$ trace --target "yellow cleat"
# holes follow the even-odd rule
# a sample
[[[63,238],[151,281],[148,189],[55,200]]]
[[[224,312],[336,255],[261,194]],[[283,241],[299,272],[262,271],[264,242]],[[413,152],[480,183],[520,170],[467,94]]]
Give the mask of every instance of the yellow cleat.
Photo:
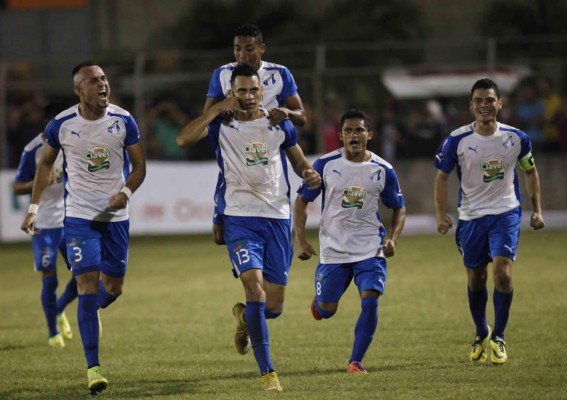
[[[64,312],[60,313],[62,314],[57,315],[57,325],[58,329],[66,340],[71,340],[73,337],[73,333],[71,327],[67,318]]]
[[[265,374],[261,376],[262,384],[264,391],[278,392],[278,393],[283,391],[283,389],[279,381],[279,379],[275,371],[274,372],[270,372]]]
[[[100,366],[95,366],[88,369],[87,371],[88,385],[88,389],[93,392],[99,393],[106,389],[108,385],[108,381],[101,373]]]
[[[236,303],[232,309],[232,313],[235,318],[237,327],[234,339],[236,348],[239,354],[243,355],[248,353],[251,347],[251,343],[249,337],[246,323],[244,319],[244,311],[246,307],[243,303]]]
[[[488,326],[488,332],[485,338],[481,338],[480,336],[476,336],[474,341],[472,345],[470,356],[470,360],[474,362],[479,362],[483,363],[487,361],[488,356],[487,352],[489,351],[489,344],[491,332],[491,328],[492,327]]]
[[[63,337],[61,333],[60,333],[48,338],[48,345],[52,347],[60,348],[64,348],[65,346],[64,338]]]
[[[508,359],[505,342],[502,338],[496,336],[495,340],[490,340],[490,351],[491,349],[490,357],[492,364],[504,364]]]

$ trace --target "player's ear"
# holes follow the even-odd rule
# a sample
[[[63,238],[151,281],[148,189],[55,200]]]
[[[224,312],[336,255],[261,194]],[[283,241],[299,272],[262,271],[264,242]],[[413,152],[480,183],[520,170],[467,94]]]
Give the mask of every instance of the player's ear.
[[[368,140],[371,140],[374,134],[374,132],[372,131],[368,131]]]

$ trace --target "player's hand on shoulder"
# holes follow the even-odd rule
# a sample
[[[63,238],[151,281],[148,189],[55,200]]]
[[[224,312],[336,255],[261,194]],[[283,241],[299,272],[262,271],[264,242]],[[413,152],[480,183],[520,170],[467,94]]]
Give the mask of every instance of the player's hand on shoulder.
[[[534,230],[538,230],[544,228],[545,224],[542,216],[538,213],[533,213],[530,220],[530,225]]]
[[[383,252],[385,257],[388,258],[394,256],[395,252],[396,243],[395,241],[391,239],[387,239],[383,247]]]
[[[321,178],[318,172],[313,169],[309,168],[307,169],[306,169],[302,172],[302,176],[309,189],[316,189],[320,187],[322,182]]]
[[[298,258],[305,261],[305,260],[309,260],[313,255],[317,255],[317,254],[312,245],[308,242],[300,242],[302,243],[298,243],[298,249],[297,254]]]
[[[273,126],[279,125],[284,119],[288,117],[288,114],[286,109],[282,108],[273,108],[268,111],[268,113],[270,121],[270,125]]]
[[[438,215],[437,218],[437,228],[438,232],[442,234],[446,234],[452,227],[453,223],[451,219],[447,214],[442,214],[444,215]]]

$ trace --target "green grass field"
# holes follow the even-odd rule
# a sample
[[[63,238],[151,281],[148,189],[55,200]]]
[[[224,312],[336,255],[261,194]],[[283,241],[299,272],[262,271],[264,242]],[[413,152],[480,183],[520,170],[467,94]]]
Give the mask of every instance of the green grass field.
[[[515,295],[506,337],[510,359],[506,366],[472,365],[468,360],[469,345],[475,335],[468,309],[465,274],[452,237],[424,236],[403,237],[398,246],[396,256],[390,260],[386,294],[380,301],[378,331],[364,361],[369,376],[354,376],[344,372],[351,350],[354,326],[359,312],[359,301],[354,285],[345,295],[337,314],[330,320],[316,321],[311,317],[309,308],[313,293],[313,271],[317,261],[302,262],[296,259],[292,268],[284,313],[279,319],[270,321],[271,354],[285,391],[279,397],[288,399],[567,399],[567,298],[564,293],[567,286],[566,257],[567,231],[523,232],[514,275]],[[177,237],[132,238],[130,264],[123,296],[110,307],[101,312],[104,330],[101,346],[101,363],[111,383],[101,398],[116,399],[257,399],[274,396],[261,390],[257,368],[252,353],[241,357],[233,347],[234,322],[231,313],[232,304],[244,299],[240,282],[233,279],[225,249],[213,245],[208,235]],[[76,301],[67,310],[76,336],[63,350],[47,347],[47,333],[40,303],[40,275],[33,272],[30,244],[0,245],[1,274],[0,285],[0,399],[73,399],[86,397],[86,365],[76,323]],[[60,269],[60,290],[70,275]],[[489,324],[493,321],[491,300],[489,306]]]

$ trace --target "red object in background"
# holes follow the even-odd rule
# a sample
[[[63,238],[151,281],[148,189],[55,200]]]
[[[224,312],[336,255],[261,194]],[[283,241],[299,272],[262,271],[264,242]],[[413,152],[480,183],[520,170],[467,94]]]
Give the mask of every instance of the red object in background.
[[[39,9],[60,8],[83,7],[87,6],[90,0],[6,0],[6,10],[30,10]]]

